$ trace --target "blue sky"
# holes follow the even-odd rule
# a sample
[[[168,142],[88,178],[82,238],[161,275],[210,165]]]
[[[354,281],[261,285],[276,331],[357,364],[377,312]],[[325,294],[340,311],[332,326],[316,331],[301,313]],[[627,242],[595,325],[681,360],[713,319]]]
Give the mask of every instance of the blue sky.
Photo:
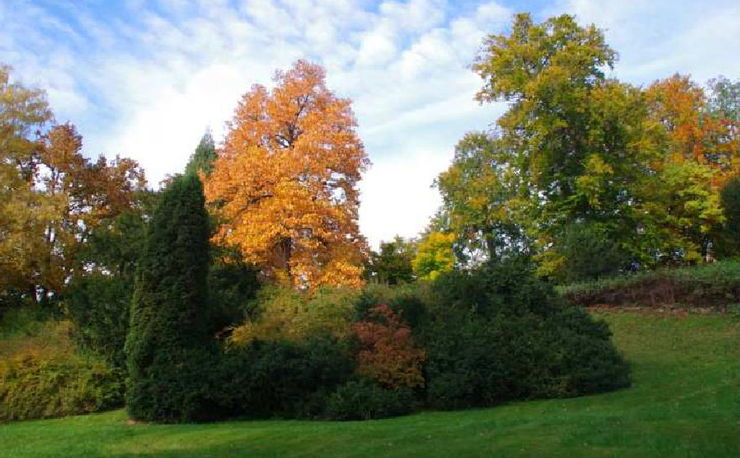
[[[558,13],[573,13],[582,24],[594,23],[605,30],[607,40],[621,57],[612,75],[641,86],[679,71],[701,82],[721,74],[733,79],[740,78],[740,3],[736,0],[693,1],[647,0],[465,1],[423,0],[394,1],[304,0],[151,0],[100,1],[90,0],[0,0],[0,62],[12,65],[16,79],[46,89],[58,121],[73,121],[85,139],[85,153],[90,156],[119,154],[137,159],[145,168],[151,183],[156,184],[165,174],[180,171],[206,128],[210,126],[218,142],[240,96],[256,82],[268,85],[275,69],[288,67],[297,58],[308,58],[326,66],[328,85],[340,96],[353,98],[361,136],[373,165],[362,182],[361,229],[374,245],[397,234],[412,236],[422,229],[439,204],[438,192],[430,187],[435,176],[450,163],[455,142],[467,131],[487,128],[506,107],[499,104],[481,106],[472,99],[481,82],[468,68],[485,34],[505,32],[515,12],[529,11],[539,20]]]

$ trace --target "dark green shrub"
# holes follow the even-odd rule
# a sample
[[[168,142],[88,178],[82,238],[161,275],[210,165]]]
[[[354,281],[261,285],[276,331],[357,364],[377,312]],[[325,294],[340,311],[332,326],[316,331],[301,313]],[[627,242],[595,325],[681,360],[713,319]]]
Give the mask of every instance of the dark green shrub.
[[[366,321],[370,315],[370,310],[380,304],[385,304],[406,323],[414,330],[423,325],[428,318],[425,296],[428,284],[416,284],[393,286],[381,284],[368,284],[362,291],[356,301],[355,306],[354,321]]]
[[[391,417],[412,413],[417,405],[413,390],[407,388],[383,389],[371,381],[364,379],[350,381],[340,387],[328,397],[326,405],[326,418],[337,420],[366,420]]]
[[[67,312],[74,325],[73,339],[84,349],[91,351],[104,357],[109,363],[118,368],[125,369],[126,359],[124,352],[124,346],[129,324],[129,310],[132,296],[131,283],[126,277],[95,274],[90,276],[74,278],[64,295]]]
[[[131,308],[131,323],[125,346],[129,379],[126,398],[129,414],[136,419],[172,422],[192,420],[204,416],[206,385],[206,362],[212,360],[212,337],[208,334],[207,291],[207,279],[209,259],[209,227],[201,184],[197,176],[176,177],[164,192],[149,224],[145,248],[139,261],[135,288]]]
[[[580,307],[567,307],[560,311],[547,322],[555,330],[548,335],[550,352],[548,365],[553,377],[561,381],[561,390],[552,394],[559,396],[572,396],[602,392],[630,386],[629,367],[616,350],[610,339],[612,334],[605,322],[593,318]]]
[[[354,368],[354,361],[345,345],[332,338],[313,337],[298,343],[285,341],[254,341],[242,347],[232,348],[226,352],[220,365],[218,378],[215,382],[214,401],[221,411],[230,416],[261,417],[279,416],[294,417],[316,417],[322,415],[326,395],[350,376]]]
[[[528,259],[516,257],[502,262],[486,265],[470,272],[453,271],[440,277],[434,284],[430,304],[433,313],[438,316],[453,313],[471,314],[477,316],[489,317],[502,313],[520,314],[533,313],[544,316],[548,315],[564,303],[554,291],[552,286],[536,277],[534,273],[534,266]]]
[[[253,314],[254,299],[259,289],[258,270],[238,259],[219,259],[211,265],[208,276],[210,327],[211,334],[215,334],[229,326],[237,324],[243,320],[245,316]]]
[[[431,318],[421,334],[421,339],[427,350],[427,364],[425,370],[427,385],[427,403],[434,408],[453,409],[476,406],[491,406],[514,399],[572,396],[623,387],[629,384],[629,369],[610,341],[610,334],[605,324],[595,321],[584,311],[566,306],[550,286],[535,277],[528,262],[514,259],[469,273],[453,273],[442,277],[434,287],[435,294],[429,307]]]
[[[118,369],[114,369],[101,358],[80,354],[69,339],[71,323],[67,322],[48,321],[35,326],[30,336],[25,331],[4,340],[0,349],[0,421],[47,418],[94,412],[119,407],[123,404],[124,380],[123,373]]]

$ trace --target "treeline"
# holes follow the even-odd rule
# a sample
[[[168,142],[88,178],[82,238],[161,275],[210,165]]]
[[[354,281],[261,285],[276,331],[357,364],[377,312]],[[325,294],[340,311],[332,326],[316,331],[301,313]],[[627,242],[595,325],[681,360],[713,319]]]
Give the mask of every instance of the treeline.
[[[472,68],[484,81],[476,98],[482,102],[505,101],[509,107],[489,132],[470,132],[457,145],[452,166],[436,180],[444,202],[435,228],[455,235],[454,249],[462,265],[523,253],[536,259],[540,275],[561,281],[575,281],[628,271],[652,269],[658,266],[686,264],[740,255],[740,82],[718,77],[702,87],[686,76],[675,75],[640,88],[606,75],[616,62],[617,53],[606,44],[602,32],[593,26],[581,27],[569,16],[560,16],[536,25],[528,14],[517,15],[509,34],[488,36]]]

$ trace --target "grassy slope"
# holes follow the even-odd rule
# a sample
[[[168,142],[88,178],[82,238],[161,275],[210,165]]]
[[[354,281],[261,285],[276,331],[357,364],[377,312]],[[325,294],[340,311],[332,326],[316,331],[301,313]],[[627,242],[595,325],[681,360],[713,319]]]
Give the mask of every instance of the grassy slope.
[[[483,456],[603,456],[730,457],[739,456],[738,424],[740,409],[738,343],[738,318],[725,315],[658,316],[614,311],[603,314],[612,327],[617,345],[633,364],[635,384],[632,388],[602,395],[563,400],[521,402],[490,409],[459,412],[432,412],[388,420],[350,423],[275,421],[232,422],[204,425],[126,425],[123,411],[53,420],[23,422],[0,426],[0,456],[22,457],[27,456],[247,456],[251,457],[314,456],[438,456],[452,458]]]

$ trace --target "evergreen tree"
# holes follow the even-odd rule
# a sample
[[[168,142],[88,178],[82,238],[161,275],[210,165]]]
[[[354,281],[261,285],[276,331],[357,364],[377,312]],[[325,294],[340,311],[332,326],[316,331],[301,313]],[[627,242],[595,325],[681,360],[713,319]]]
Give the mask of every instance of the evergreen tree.
[[[217,157],[215,147],[215,143],[210,131],[208,129],[201,139],[195,151],[191,156],[185,170],[185,174],[197,174],[197,172],[201,171],[209,176],[213,168],[213,164]]]
[[[137,419],[173,422],[190,420],[201,416],[204,398],[207,393],[203,375],[209,356],[209,342],[207,308],[207,279],[209,259],[209,227],[200,180],[195,174],[176,177],[163,193],[149,225],[145,249],[139,263],[131,310],[131,321],[126,347],[129,382],[127,393],[128,414]]]

